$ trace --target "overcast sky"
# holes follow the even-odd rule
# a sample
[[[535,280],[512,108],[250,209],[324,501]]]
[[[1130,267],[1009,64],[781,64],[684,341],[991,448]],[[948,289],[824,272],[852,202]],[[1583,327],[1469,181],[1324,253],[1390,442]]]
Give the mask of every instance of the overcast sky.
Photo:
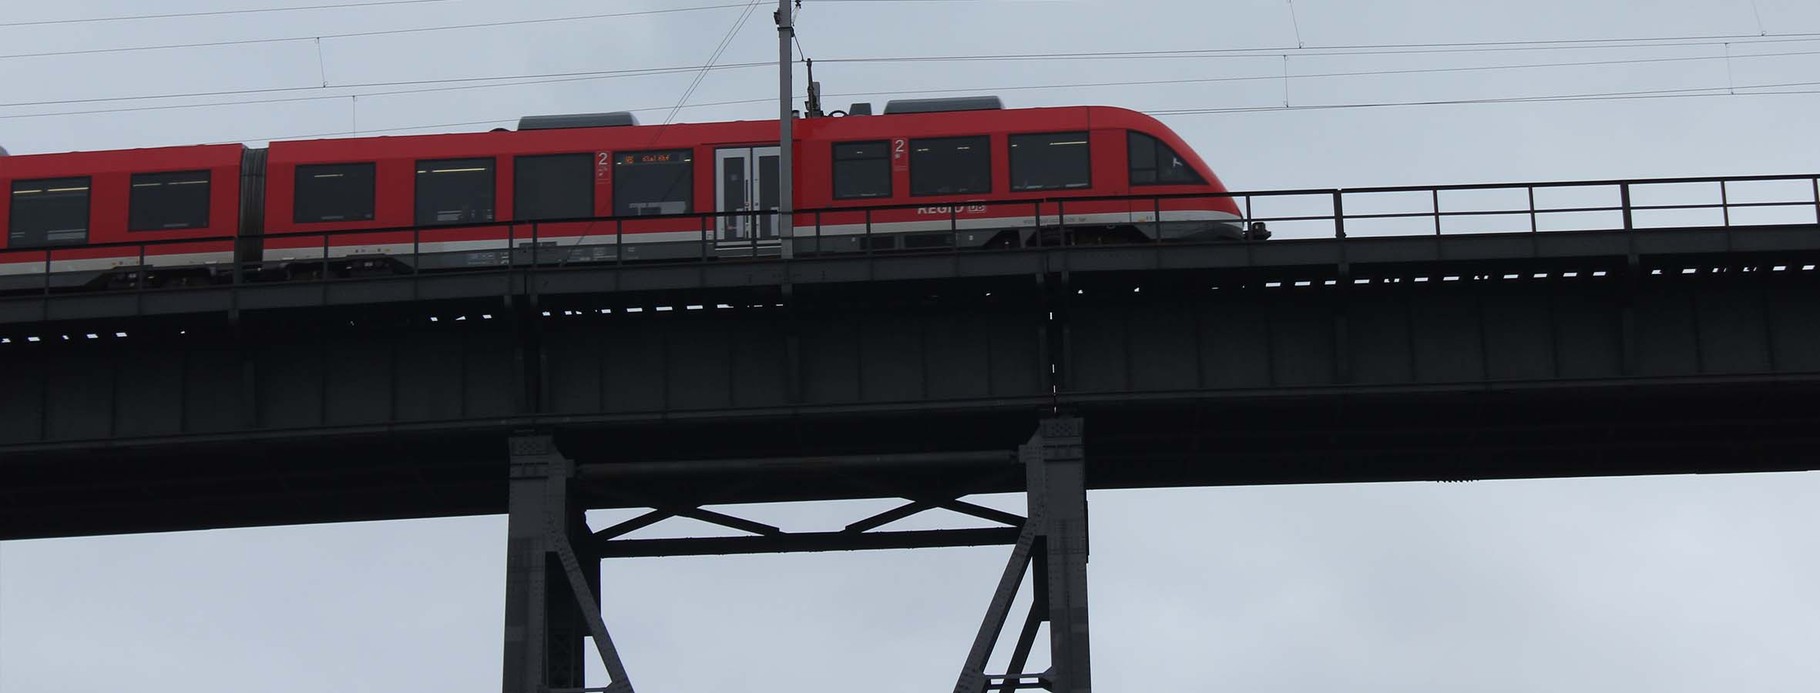
[[[1009,105],[1113,104],[1154,112],[1204,111],[1165,117],[1236,190],[1820,171],[1820,94],[1749,95],[1820,89],[1820,5],[1807,0],[1374,0],[1276,0],[806,2],[800,38],[833,105],[948,89],[1002,94]],[[1091,581],[1096,684],[1103,690],[1244,691],[1807,691],[1820,676],[1820,512],[1812,503],[1820,478],[1780,475],[1183,490],[1094,494]],[[0,146],[27,153],[317,136],[491,129],[528,114],[639,109],[644,122],[663,122],[695,77],[683,73],[453,90],[461,78],[542,76],[701,65],[742,13],[739,8],[502,26],[503,22],[722,3],[455,0],[380,7],[116,22],[16,25],[25,22],[245,7],[222,0],[10,2],[0,20]],[[504,518],[500,517],[0,543],[0,693],[112,693],[491,691],[499,687],[504,566]],[[641,691],[926,691],[950,688],[1002,565],[1005,548],[803,556],[639,560],[605,563],[606,616]],[[749,67],[708,72],[689,104],[772,99],[775,71]],[[840,62],[865,58],[1257,48],[1258,54],[978,61]],[[747,514],[795,529],[836,529],[880,504],[752,508]],[[776,59],[769,5],[758,8],[718,61],[725,66]],[[775,107],[755,102],[681,109],[678,120],[765,119]],[[319,36],[326,39],[74,55],[73,50]],[[1512,45],[1490,52],[1487,43],[1662,38],[1665,46]],[[486,28],[337,38],[332,35],[452,25]],[[260,7],[340,4],[349,0],[261,0]],[[691,531],[687,523],[664,523],[640,537]],[[1593,100],[1510,103],[1511,99],[1590,96]],[[188,99],[99,101],[187,93]]]

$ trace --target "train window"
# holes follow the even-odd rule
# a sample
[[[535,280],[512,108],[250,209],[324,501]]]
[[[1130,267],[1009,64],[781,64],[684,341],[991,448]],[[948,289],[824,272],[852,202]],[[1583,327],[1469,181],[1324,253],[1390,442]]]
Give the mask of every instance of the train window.
[[[693,198],[692,151],[684,149],[674,150],[618,153],[614,155],[614,211],[616,216],[639,216],[685,214],[690,212]]]
[[[595,155],[590,153],[516,157],[515,162],[515,217],[520,220],[578,219],[594,217]]]
[[[416,170],[415,217],[417,225],[480,223],[493,221],[495,202],[495,161],[490,158],[457,159],[418,161]]]
[[[891,155],[888,141],[881,141],[837,143],[833,147],[833,197],[840,200],[851,199],[886,198],[892,196]]]
[[[129,231],[150,231],[204,228],[209,225],[210,199],[210,172],[205,171],[134,174],[131,179],[131,189],[129,201]]]
[[[991,191],[991,167],[989,138],[985,136],[911,140],[910,144],[911,194],[919,196],[957,194],[986,193]]]
[[[298,166],[296,170],[294,208],[294,222],[299,223],[362,221],[374,219],[374,198],[375,165],[371,163],[308,165]]]
[[[1205,180],[1172,149],[1155,138],[1132,130],[1128,135],[1130,171],[1130,185],[1204,184]]]
[[[1011,188],[1015,191],[1024,191],[1086,188],[1091,186],[1091,179],[1088,137],[1086,132],[1016,135],[1010,136],[1010,158]]]
[[[10,248],[24,248],[82,244],[87,241],[90,216],[90,179],[86,177],[15,181],[11,190],[11,210],[8,239]]]

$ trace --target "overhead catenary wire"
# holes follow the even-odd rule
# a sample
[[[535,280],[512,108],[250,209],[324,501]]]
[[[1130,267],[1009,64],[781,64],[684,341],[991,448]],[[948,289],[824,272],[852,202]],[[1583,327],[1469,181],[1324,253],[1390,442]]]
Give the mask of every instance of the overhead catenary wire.
[[[1497,65],[1326,72],[1296,74],[1291,77],[1298,80],[1356,77],[1454,73],[1601,66],[1637,65],[1681,62],[1730,60],[1740,58],[1758,58],[1820,56],[1820,50],[1811,50],[1732,56],[1697,56]],[[1086,82],[1008,85],[984,87],[860,92],[848,92],[829,95],[847,97],[903,94],[910,95],[967,93],[1137,86],[1153,86],[1239,82],[1271,82],[1284,80],[1282,73],[1268,74],[1151,80],[1124,80],[1108,82]]]
[[[1275,106],[1231,107],[1147,110],[1148,115],[1159,117],[1292,111],[1501,104],[1598,101],[1621,101],[1676,98],[1774,96],[1820,94],[1820,81],[1794,82],[1742,85],[1732,88],[1724,86],[1632,91],[1617,91],[1463,99],[1414,100],[1325,104],[1301,104],[1287,107]]]
[[[1288,11],[1292,24],[1295,40],[1298,48],[1305,47],[1300,27],[1298,14],[1294,5],[1294,0],[1286,0]]]
[[[1288,107],[1280,106],[1224,107],[1146,110],[1148,114],[1162,118],[1199,115],[1243,114],[1292,111],[1344,110],[1406,107],[1428,107],[1536,103],[1654,100],[1687,98],[1784,96],[1820,94],[1820,81],[1809,81],[1738,86],[1735,95],[1722,86],[1681,89],[1573,93],[1463,99],[1392,101],[1325,104],[1300,104]],[[515,117],[482,120],[376,129],[366,131],[363,135],[407,132],[419,130],[507,124],[515,121]],[[242,141],[278,141],[340,136],[346,131],[254,138],[221,142],[230,143]],[[774,96],[695,105],[699,107],[772,102]],[[633,112],[662,111],[671,106],[629,109]],[[837,96],[859,96],[851,93]]]
[[[1488,65],[1302,73],[1292,77],[1297,80],[1432,74],[1464,73],[1585,67],[1620,66],[1744,59],[1761,59],[1820,55],[1820,49],[1724,56],[1709,55]],[[1114,82],[1071,82],[838,93],[825,96],[925,95],[967,93],[1231,83],[1283,80],[1282,73],[1152,80],[1122,80]],[[579,82],[694,71],[702,67],[654,68],[662,72],[632,71],[631,75],[620,71],[559,76],[535,76],[506,79],[489,83],[359,92],[362,97],[391,96]],[[0,114],[0,120],[256,105],[344,99],[356,94],[336,93],[331,94],[185,104],[172,104],[14,114]],[[741,69],[762,66],[770,63],[742,63],[709,67],[709,69]],[[161,99],[178,97],[142,97]]]
[[[1820,32],[1761,35],[1714,35],[1612,39],[1590,39],[1338,45],[1300,48],[1287,46],[1237,48],[1202,48],[1131,51],[1065,52],[828,58],[819,62],[828,63],[899,63],[1082,60],[1225,57],[1244,58],[1276,58],[1285,52],[1308,57],[1353,57],[1371,55],[1393,55],[1561,50],[1600,50],[1716,46],[1728,43],[1735,45],[1820,41]]]
[[[84,110],[0,115],[0,120],[58,117],[206,108],[217,108],[317,101],[334,101],[356,96],[396,96],[500,88],[519,87],[612,79],[624,77],[646,76],[644,74],[632,75],[609,74],[593,76],[559,77],[507,81],[487,84],[449,86],[323,95],[315,95],[199,103],[152,105]],[[743,65],[719,66],[720,69],[758,67]],[[697,68],[679,68],[676,72],[693,71]],[[673,74],[672,71],[652,74]]]
[[[583,79],[594,79],[687,73],[703,70],[703,66],[670,67],[505,76],[409,80],[334,85],[334,89],[347,89],[482,82],[503,82],[564,77]],[[322,86],[271,87],[269,88],[123,97],[101,97],[82,99],[71,99],[5,104],[10,107],[21,107],[170,99],[199,98],[218,96],[269,94],[323,90]],[[771,66],[772,63],[750,62],[710,66],[711,70],[735,70]],[[343,93],[324,98],[345,98],[350,95]],[[482,88],[496,85],[478,84],[467,88]]]
[[[1331,56],[1350,55],[1397,55],[1413,53],[1478,52],[1482,50],[1552,50],[1578,48],[1623,49],[1701,46],[1718,46],[1729,43],[1734,47],[1761,44],[1820,41],[1820,33],[1801,33],[1763,37],[1714,35],[1698,36],[1475,42],[1365,44],[1313,48],[1296,54]],[[862,63],[1073,59],[1118,59],[1148,57],[1209,57],[1278,58],[1285,48],[1186,49],[1148,51],[1070,52],[985,55],[912,56],[822,59],[822,63]],[[297,91],[302,88],[268,88],[177,94],[54,100],[0,104],[0,107],[21,107],[263,94]],[[467,25],[324,35],[328,38],[420,31],[435,31],[496,25]],[[392,84],[417,84],[511,80],[519,77],[498,77],[402,82]],[[648,13],[696,11],[748,6],[740,3],[652,11]],[[376,84],[332,85],[342,89],[368,88]],[[646,12],[582,16],[588,18],[638,15]],[[321,98],[341,98],[347,94],[335,94]],[[559,20],[522,20],[533,23]],[[300,37],[286,40],[315,40]]]
[[[80,49],[26,53],[0,54],[0,60],[106,54],[222,47],[369,37],[518,26],[705,11],[745,6],[742,3],[727,4],[567,16],[519,20],[506,20],[491,22],[323,34],[301,36],[198,42],[141,46]]]
[[[496,126],[513,124],[521,118],[519,114],[504,117],[466,121],[365,130],[359,135],[363,137],[379,134],[425,130],[483,126]],[[212,142],[217,144],[247,141],[279,141],[334,137],[346,134],[346,130],[254,138],[250,139]],[[774,102],[776,97],[762,97],[691,104],[683,108],[703,108],[733,105],[742,105]],[[620,109],[632,113],[662,112],[671,109],[673,105]]]
[[[675,116],[686,103],[724,53],[738,33],[743,29],[761,0],[750,0],[745,6],[743,11],[733,24],[680,97],[676,105],[664,121],[666,125],[673,121]]]
[[[1777,34],[1729,34],[1591,39],[1380,44],[1347,44],[1327,46],[1274,46],[1123,51],[861,57],[828,59],[823,62],[939,62],[1114,59],[1276,55],[1285,51],[1328,56],[1388,55],[1441,52],[1445,53],[1587,49],[1611,49],[1716,45],[1726,41],[1749,43],[1820,39],[1820,32]],[[716,10],[744,7],[744,3],[724,4],[520,20],[284,37],[1,54],[0,60],[239,46],[477,29]]]
[[[1820,39],[1820,32],[1780,34],[1731,34],[1583,39],[1382,44],[1352,44],[1325,46],[1276,46],[1125,51],[863,57],[826,59],[826,63],[1056,60],[1277,55],[1285,50],[1313,55],[1346,56],[1369,54],[1387,55],[1436,52],[1474,52],[1532,50],[1603,49],[1713,45],[1723,42],[1749,43]],[[299,36],[4,54],[0,54],[0,60],[237,46],[463,30],[717,10],[744,7],[745,3],[723,4],[532,19]]]
[[[0,28],[28,27],[188,18],[196,18],[237,15],[371,8],[391,6],[433,4],[456,2],[461,0],[382,0],[374,2],[349,3],[286,7],[199,11],[176,13],[40,20],[0,22]]]

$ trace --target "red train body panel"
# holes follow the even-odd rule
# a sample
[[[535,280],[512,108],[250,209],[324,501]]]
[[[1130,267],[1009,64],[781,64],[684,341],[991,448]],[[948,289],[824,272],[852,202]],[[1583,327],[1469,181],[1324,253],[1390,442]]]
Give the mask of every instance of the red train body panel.
[[[241,170],[244,147],[237,144],[0,157],[0,219],[8,219],[8,232],[0,251],[0,279],[51,273],[90,277],[113,271],[137,271],[147,268],[230,266],[241,219]],[[129,203],[135,192],[165,187],[189,186],[207,197],[204,218],[163,226],[138,226],[129,215]],[[87,215],[81,227],[60,228],[50,233],[65,234],[65,239],[37,238],[15,211],[51,194],[86,199]],[[161,174],[196,174],[186,181],[157,181]]]
[[[516,253],[546,253],[563,261],[767,254],[781,243],[772,210],[777,208],[775,120],[643,126],[575,126],[480,133],[279,142],[262,151],[231,145],[0,157],[0,214],[10,229],[0,248],[0,279],[62,273],[61,287],[125,272],[226,271],[237,257],[254,272],[347,271],[352,267],[433,269],[504,264]],[[1238,209],[1213,171],[1178,136],[1153,118],[1123,108],[1087,107],[955,110],[797,120],[794,160],[795,249],[804,253],[946,246],[1016,246],[1062,230],[1119,239],[1247,237]]]

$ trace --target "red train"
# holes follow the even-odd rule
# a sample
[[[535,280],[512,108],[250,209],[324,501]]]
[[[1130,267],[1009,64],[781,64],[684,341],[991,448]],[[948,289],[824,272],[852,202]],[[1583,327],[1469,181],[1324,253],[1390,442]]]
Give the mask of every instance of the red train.
[[[9,226],[0,254],[0,289],[218,282],[237,266],[247,276],[263,278],[495,266],[529,252],[562,262],[777,254],[779,192],[775,120],[641,126],[628,113],[525,118],[516,131],[282,142],[263,149],[224,145],[0,157],[0,214]],[[803,254],[931,248],[1011,247],[1049,240],[1064,229],[1072,242],[1264,238],[1261,226],[1248,227],[1217,177],[1181,139],[1152,117],[1113,107],[1004,109],[995,97],[893,101],[876,117],[861,103],[846,117],[805,118],[796,125],[794,251]]]

